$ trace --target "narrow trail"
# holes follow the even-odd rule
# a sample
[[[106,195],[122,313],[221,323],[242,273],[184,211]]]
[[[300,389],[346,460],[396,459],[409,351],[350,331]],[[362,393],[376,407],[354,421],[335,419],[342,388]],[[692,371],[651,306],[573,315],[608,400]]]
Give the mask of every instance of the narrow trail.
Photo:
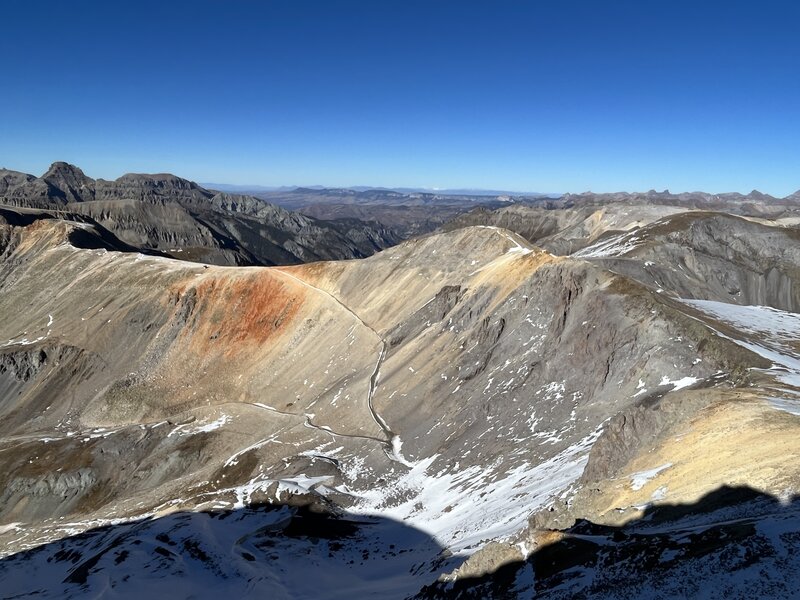
[[[375,392],[380,375],[380,370],[387,351],[387,344],[385,340],[382,340],[382,349],[374,370],[370,378],[370,383],[368,395],[368,407],[377,425],[380,427],[387,439],[385,446],[385,451],[390,460],[397,462],[409,468],[414,466],[412,462],[408,461],[401,453],[402,441],[398,435],[392,431],[388,424],[374,407],[373,402]]]
[[[300,420],[302,419],[304,426],[322,431],[336,437],[356,439],[362,439],[376,442],[385,446],[386,440],[374,436],[354,434],[347,434],[335,431],[327,426],[315,424],[311,419],[308,414],[301,414],[283,411],[267,405],[260,403],[245,402],[244,404],[255,407],[259,409]]]
[[[308,415],[305,416],[304,426],[324,432],[332,436],[337,437],[353,439],[362,439],[376,442],[384,446],[386,445],[386,441],[387,440],[372,436],[355,434],[348,434],[337,432],[327,426],[322,425],[318,425],[312,422]]]
[[[262,410],[299,420],[303,419],[303,425],[308,428],[318,430],[327,434],[333,437],[338,437],[354,439],[361,439],[377,443],[385,448],[386,446],[386,440],[372,436],[353,434],[345,434],[334,431],[328,427],[314,424],[308,414],[302,415],[278,410],[270,406],[259,403],[245,402],[244,404],[255,407]],[[227,459],[225,465],[235,464],[239,457],[249,451],[260,447],[269,442],[274,440],[276,434],[274,434],[257,441],[249,446],[237,452]],[[319,455],[318,458],[332,459]]]
[[[302,285],[326,296],[347,312],[360,324],[374,334],[381,344],[381,349],[374,369],[370,377],[367,399],[367,407],[373,419],[383,433],[386,439],[382,440],[369,436],[337,434],[328,428],[311,423],[310,419],[306,418],[307,425],[340,436],[374,440],[383,444],[387,457],[394,461],[410,468],[413,464],[404,458],[400,451],[402,444],[399,436],[393,432],[386,421],[374,407],[374,397],[380,375],[381,368],[387,354],[388,344],[378,332],[370,325],[365,322],[352,310],[332,294],[305,281],[279,268],[274,270]]]
[[[302,418],[302,415],[295,413],[280,410],[271,406],[262,403],[248,402],[241,403],[244,404],[255,407],[261,410],[264,410],[286,416],[298,418]]]
[[[385,420],[378,414],[373,405],[374,396],[380,374],[380,369],[385,358],[387,347],[386,341],[382,340],[382,348],[374,369],[370,377],[368,395],[368,406],[374,420],[388,438],[391,439],[394,434],[389,427]]]
[[[327,297],[348,313],[357,321],[366,328],[370,330],[379,340],[383,342],[382,336],[371,326],[365,322],[353,311],[336,297],[330,293],[307,282],[285,271],[278,267],[275,267],[274,271],[288,277],[304,286],[313,290]]]

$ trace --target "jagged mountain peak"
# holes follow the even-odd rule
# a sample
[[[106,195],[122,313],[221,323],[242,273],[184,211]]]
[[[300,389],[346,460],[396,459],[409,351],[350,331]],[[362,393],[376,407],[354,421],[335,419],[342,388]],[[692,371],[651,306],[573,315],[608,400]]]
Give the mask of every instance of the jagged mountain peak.
[[[89,179],[80,168],[72,164],[62,161],[57,161],[52,163],[46,172],[42,177],[43,179],[55,177],[65,177],[72,178]]]
[[[48,186],[49,194],[66,202],[80,202],[93,200],[95,193],[95,180],[85,175],[81,169],[69,163],[59,161],[53,163],[45,174],[39,179]]]

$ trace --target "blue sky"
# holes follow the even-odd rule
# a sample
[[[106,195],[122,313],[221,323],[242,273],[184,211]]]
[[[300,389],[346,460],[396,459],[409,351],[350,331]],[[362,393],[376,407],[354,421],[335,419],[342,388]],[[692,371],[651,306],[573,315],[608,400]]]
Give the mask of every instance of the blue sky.
[[[199,181],[268,185],[299,184],[501,188],[543,192],[665,189],[745,192],[755,188],[780,196],[800,189],[800,2],[576,1],[281,1],[116,2],[5,0],[2,12],[0,103],[0,166],[41,174],[53,160],[72,161],[93,177],[114,178],[124,173],[168,171]]]

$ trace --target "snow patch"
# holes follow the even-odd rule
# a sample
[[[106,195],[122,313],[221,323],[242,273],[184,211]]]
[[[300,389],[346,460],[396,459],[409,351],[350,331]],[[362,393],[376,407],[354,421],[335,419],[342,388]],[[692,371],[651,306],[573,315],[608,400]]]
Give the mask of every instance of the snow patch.
[[[200,433],[210,432],[220,428],[227,423],[231,421],[231,417],[227,415],[223,415],[216,420],[203,424],[197,425],[193,423],[179,425],[172,430],[168,435],[168,437],[179,434],[182,435],[194,435]]]
[[[673,391],[682,389],[689,386],[693,385],[699,381],[699,379],[694,377],[688,376],[674,381],[670,380],[668,376],[663,376],[658,385],[673,385]]]
[[[651,480],[658,476],[663,471],[673,466],[673,463],[667,463],[649,470],[633,473],[630,477],[631,485],[631,489],[635,491],[639,490]]]
[[[489,541],[507,538],[523,527],[531,513],[551,502],[581,476],[588,458],[588,451],[601,433],[599,429],[537,466],[526,462],[502,471],[502,458],[487,467],[473,466],[461,469],[444,469],[433,473],[433,467],[439,455],[416,461],[409,470],[388,486],[364,490],[346,488],[346,492],[362,499],[350,510],[356,514],[377,515],[402,521],[427,533],[456,554],[472,554]]]
[[[622,256],[635,249],[640,245],[640,239],[636,236],[630,233],[626,233],[621,235],[605,239],[592,245],[577,251],[571,255],[577,258],[590,258],[613,257]]]

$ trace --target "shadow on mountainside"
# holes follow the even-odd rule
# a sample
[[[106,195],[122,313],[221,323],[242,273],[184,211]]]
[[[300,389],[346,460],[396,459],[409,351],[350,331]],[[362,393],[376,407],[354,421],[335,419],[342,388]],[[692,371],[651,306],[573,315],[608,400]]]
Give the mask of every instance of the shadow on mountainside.
[[[430,535],[391,519],[343,514],[338,517],[311,507],[258,505],[232,510],[174,513],[166,516],[98,527],[0,560],[0,594],[3,598],[164,597],[197,598],[391,598],[676,598],[691,597],[722,598],[797,597],[800,586],[800,497],[784,501],[746,487],[722,487],[692,504],[659,506],[646,509],[642,517],[617,528],[580,520],[567,530],[540,533],[538,549],[525,560],[507,564],[492,574],[450,582],[436,581],[439,575],[457,568],[463,560],[450,555]]]
[[[366,597],[405,598],[437,579],[438,574],[456,568],[460,563],[427,534],[402,523],[384,518],[349,515],[336,516],[307,507],[255,505],[240,509],[175,513],[161,517],[103,526],[0,559],[0,597],[73,598],[112,596],[116,598],[167,597],[194,598],[340,598],[349,600]]]
[[[750,488],[723,486],[692,504],[663,505],[647,508],[640,518],[619,527],[599,525],[582,519],[563,531],[540,532],[539,548],[526,559],[506,564],[493,573],[449,582],[438,581],[425,587],[415,598],[421,599],[614,598],[800,598],[800,496],[783,501]]]
[[[152,256],[171,257],[166,253],[153,249],[136,247],[124,242],[90,216],[82,215],[70,212],[44,209],[16,209],[11,207],[0,205],[0,225],[4,222],[15,227],[27,227],[38,221],[45,220],[59,220],[72,222],[88,229],[76,229],[70,232],[69,237],[70,244],[79,249],[104,249],[108,251],[129,252],[134,252]]]

